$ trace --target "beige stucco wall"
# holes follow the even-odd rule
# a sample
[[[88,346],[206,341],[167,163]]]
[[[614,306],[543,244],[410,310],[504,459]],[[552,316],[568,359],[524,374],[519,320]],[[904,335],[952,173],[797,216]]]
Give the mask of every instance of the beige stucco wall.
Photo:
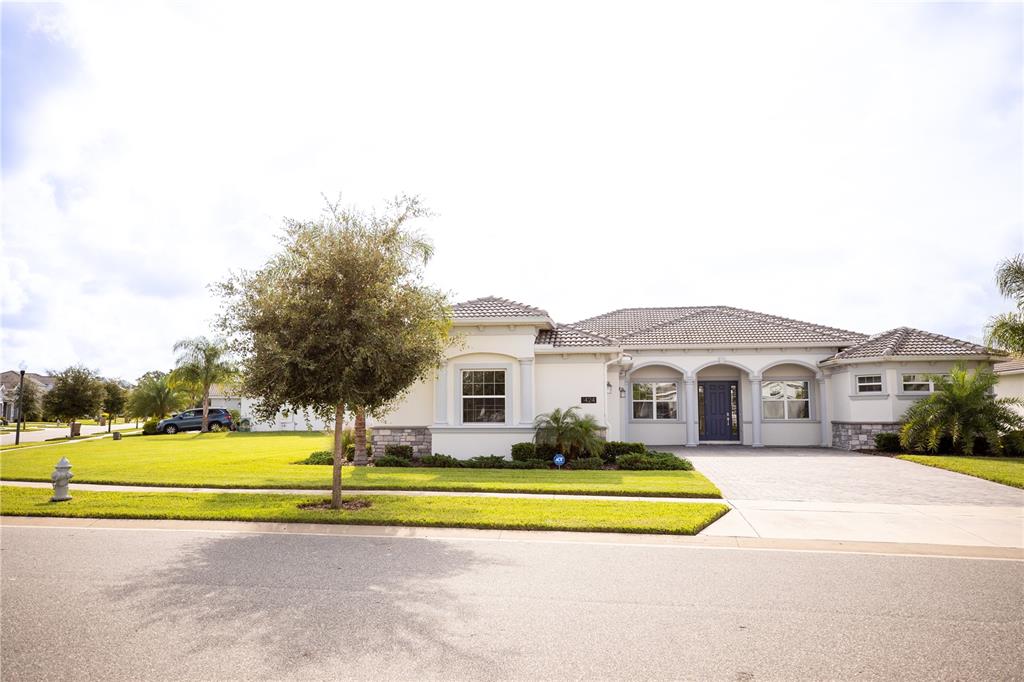
[[[908,407],[925,395],[919,394],[904,394],[901,390],[901,375],[910,373],[929,374],[947,373],[957,362],[951,361],[940,361],[867,362],[840,366],[829,371],[831,417],[835,421],[873,423],[898,422]],[[863,374],[881,374],[883,378],[883,389],[881,394],[857,394],[855,388],[855,377]],[[976,369],[980,366],[990,366],[991,363],[970,362],[965,364],[970,369]]]
[[[1024,399],[1024,373],[1019,373],[1015,374],[1003,374],[999,375],[999,382],[996,387],[996,393],[997,397],[1002,397]],[[1024,415],[1024,407],[1017,407],[1016,410]]]

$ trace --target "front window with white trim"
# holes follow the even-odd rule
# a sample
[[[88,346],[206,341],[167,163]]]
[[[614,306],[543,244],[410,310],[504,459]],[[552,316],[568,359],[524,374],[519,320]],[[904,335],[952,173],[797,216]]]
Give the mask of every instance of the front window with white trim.
[[[762,382],[762,396],[763,418],[769,420],[809,420],[810,416],[809,382],[798,380],[771,380]]]
[[[462,370],[462,423],[504,423],[506,419],[506,399],[505,370]]]
[[[633,419],[642,420],[676,420],[678,416],[677,402],[678,386],[676,382],[647,382],[643,383],[632,383],[632,411]]]
[[[856,377],[856,391],[858,394],[877,393],[881,393],[883,389],[882,374],[871,374],[869,375],[860,375]]]
[[[930,377],[931,375],[923,373],[907,373],[901,375],[901,388],[903,393],[929,393],[934,392],[935,388],[934,383]],[[944,378],[950,375],[943,374]]]

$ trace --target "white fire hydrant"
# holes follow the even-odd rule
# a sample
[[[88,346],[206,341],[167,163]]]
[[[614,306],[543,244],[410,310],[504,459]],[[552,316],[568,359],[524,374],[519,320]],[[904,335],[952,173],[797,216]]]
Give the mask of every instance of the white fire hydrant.
[[[61,458],[51,476],[54,493],[51,502],[67,501],[72,499],[69,493],[69,483],[73,475],[70,471],[72,464],[64,457]]]

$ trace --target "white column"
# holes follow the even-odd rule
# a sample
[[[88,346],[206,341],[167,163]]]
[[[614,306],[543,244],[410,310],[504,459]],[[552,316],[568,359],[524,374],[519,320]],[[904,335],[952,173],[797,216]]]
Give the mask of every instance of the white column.
[[[824,376],[817,377],[818,401],[818,417],[820,422],[821,436],[821,447],[831,447],[831,430],[828,412],[828,408],[826,386],[826,381]]]
[[[625,370],[620,370],[619,377],[619,389],[620,417],[621,421],[620,432],[620,440],[624,442],[629,442],[629,423],[631,403],[630,387]]]
[[[436,371],[434,381],[435,381],[434,390],[434,423],[438,425],[448,424],[448,403],[447,380],[448,374],[447,367],[447,363],[443,363]]]
[[[697,384],[695,378],[686,376],[684,380],[685,386],[686,418],[686,447],[696,447],[698,444],[698,435],[697,418],[698,414],[697,397]]]
[[[760,375],[752,375],[750,379],[751,388],[752,424],[753,438],[752,447],[758,448],[763,447],[762,438],[762,394],[761,379]]]
[[[534,358],[519,358],[520,372],[520,424],[532,424],[534,419]]]

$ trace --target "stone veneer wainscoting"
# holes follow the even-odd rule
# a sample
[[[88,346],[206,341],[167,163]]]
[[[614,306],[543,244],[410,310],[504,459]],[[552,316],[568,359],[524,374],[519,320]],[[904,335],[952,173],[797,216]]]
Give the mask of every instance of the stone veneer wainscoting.
[[[412,447],[414,457],[418,459],[423,456],[432,454],[432,436],[428,427],[373,427],[372,432],[372,446],[375,457],[385,454],[387,445],[407,445]]]
[[[898,433],[900,422],[844,422],[832,421],[832,447],[847,450],[871,449],[875,448],[875,435],[882,433]]]

